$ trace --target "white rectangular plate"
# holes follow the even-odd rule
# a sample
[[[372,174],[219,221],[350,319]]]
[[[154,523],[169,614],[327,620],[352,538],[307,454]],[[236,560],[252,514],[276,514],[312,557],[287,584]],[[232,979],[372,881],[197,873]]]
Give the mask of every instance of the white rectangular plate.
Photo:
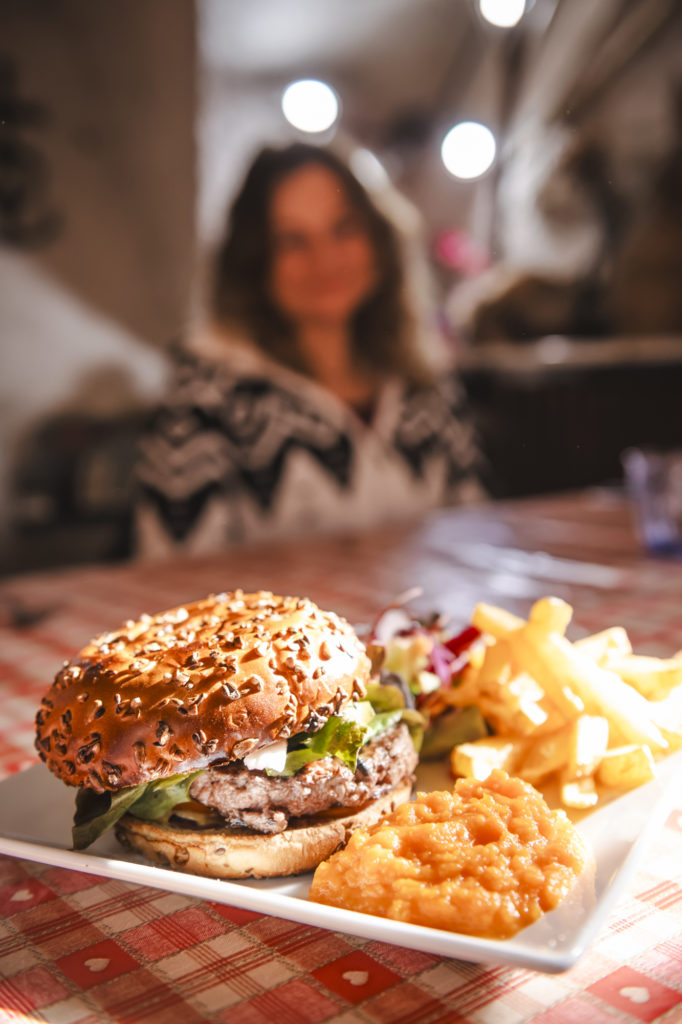
[[[657,780],[618,798],[583,819],[578,826],[594,854],[594,863],[582,875],[573,895],[555,910],[509,940],[480,939],[333,908],[310,902],[307,898],[311,875],[282,879],[227,882],[186,875],[152,865],[136,855],[124,852],[112,834],[104,835],[84,853],[70,850],[70,829],[74,804],[74,790],[60,782],[41,763],[0,783],[0,852],[20,858],[163,889],[332,930],[399,945],[450,958],[527,968],[550,973],[569,969],[585,951],[603,926],[668,810],[682,769],[682,751],[660,762]],[[438,766],[425,765],[420,771],[418,789],[451,788],[452,782]]]

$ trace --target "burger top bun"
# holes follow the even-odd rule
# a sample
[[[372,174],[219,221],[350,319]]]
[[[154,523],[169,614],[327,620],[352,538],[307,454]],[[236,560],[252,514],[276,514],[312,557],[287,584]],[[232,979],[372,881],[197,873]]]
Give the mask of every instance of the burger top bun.
[[[237,590],[126,623],[121,629],[98,636],[73,660],[65,663],[43,700],[36,718],[36,748],[50,770],[71,786],[84,785],[96,791],[115,790],[179,773],[200,769],[216,761],[240,759],[256,748],[303,731],[313,731],[352,697],[361,697],[371,668],[365,650],[348,623],[333,613],[322,611],[311,600],[277,596],[265,591],[248,594]]]

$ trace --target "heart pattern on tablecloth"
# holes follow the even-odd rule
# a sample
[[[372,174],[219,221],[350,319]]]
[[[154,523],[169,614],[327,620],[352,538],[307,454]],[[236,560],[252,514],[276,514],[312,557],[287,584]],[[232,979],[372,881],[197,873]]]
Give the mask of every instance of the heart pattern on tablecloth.
[[[14,892],[10,898],[11,902],[23,902],[32,900],[35,894],[25,887]]]
[[[342,978],[354,986],[361,986],[367,984],[369,977],[369,973],[366,971],[349,970],[342,974]]]
[[[650,998],[650,994],[648,989],[642,986],[627,986],[620,989],[619,994],[634,1003],[638,1004],[648,1002]]]
[[[111,961],[107,958],[91,958],[85,961],[85,965],[91,972],[96,973],[104,971],[109,965]]]

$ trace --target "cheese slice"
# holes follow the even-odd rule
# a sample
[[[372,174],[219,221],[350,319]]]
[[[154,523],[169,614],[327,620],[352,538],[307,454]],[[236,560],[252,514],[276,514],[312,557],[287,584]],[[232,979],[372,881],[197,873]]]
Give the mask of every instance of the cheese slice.
[[[269,769],[280,773],[284,770],[287,754],[287,740],[280,740],[268,745],[260,748],[245,756],[243,760],[246,767],[250,770],[265,770]]]

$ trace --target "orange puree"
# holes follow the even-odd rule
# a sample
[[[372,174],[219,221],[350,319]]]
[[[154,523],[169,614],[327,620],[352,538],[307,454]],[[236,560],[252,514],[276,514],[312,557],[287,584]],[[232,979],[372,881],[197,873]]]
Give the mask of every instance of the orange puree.
[[[572,887],[587,855],[582,839],[563,811],[550,811],[543,797],[530,785],[497,769],[485,781],[458,779],[453,792],[420,793],[414,802],[403,804],[376,825],[354,831],[346,847],[316,868],[309,897],[317,902],[422,925],[488,938],[506,938],[536,920],[542,913],[555,907]]]

